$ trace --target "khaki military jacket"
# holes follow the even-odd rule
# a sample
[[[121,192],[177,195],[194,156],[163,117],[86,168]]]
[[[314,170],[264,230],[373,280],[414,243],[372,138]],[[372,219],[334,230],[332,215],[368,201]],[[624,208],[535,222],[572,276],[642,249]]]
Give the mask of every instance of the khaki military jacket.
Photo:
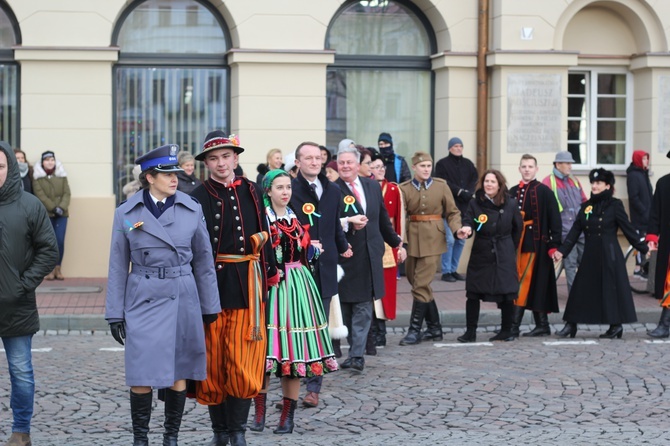
[[[406,233],[404,238],[407,245],[408,256],[421,257],[440,255],[447,251],[446,234],[443,220],[446,219],[452,232],[456,232],[461,226],[461,215],[456,205],[451,191],[444,180],[437,178],[432,178],[432,183],[426,190],[424,185],[421,185],[421,190],[417,190],[411,179],[399,185],[405,201],[406,215]],[[422,218],[431,218],[428,216],[440,216],[439,219],[420,221],[412,221],[412,216],[425,216]]]

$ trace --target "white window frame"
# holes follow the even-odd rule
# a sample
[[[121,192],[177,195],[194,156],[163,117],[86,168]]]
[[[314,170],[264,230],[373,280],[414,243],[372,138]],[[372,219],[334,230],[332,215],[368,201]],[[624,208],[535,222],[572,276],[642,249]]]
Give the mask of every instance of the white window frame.
[[[569,70],[569,74],[584,74],[587,81],[585,88],[586,109],[587,137],[583,140],[586,145],[587,158],[588,162],[583,162],[575,167],[587,169],[601,167],[611,170],[624,170],[632,156],[632,146],[634,99],[633,82],[632,73],[623,67],[584,67],[580,66]],[[611,98],[622,97],[618,95],[598,95],[597,80],[600,74],[626,75],[626,87],[625,127],[624,152],[624,163],[608,164],[597,164],[597,148],[599,143],[606,143],[611,141],[597,139],[597,125],[599,121],[616,121],[621,118],[597,118],[598,98]],[[582,96],[568,94],[568,98]],[[568,121],[575,117],[567,116]],[[612,141],[614,145],[620,141]]]

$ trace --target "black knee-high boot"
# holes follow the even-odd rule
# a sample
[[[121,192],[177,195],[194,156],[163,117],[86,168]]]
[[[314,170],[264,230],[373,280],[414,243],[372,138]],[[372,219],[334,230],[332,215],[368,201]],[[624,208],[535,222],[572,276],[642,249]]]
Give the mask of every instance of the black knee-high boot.
[[[414,345],[421,342],[421,330],[428,306],[428,303],[413,300],[413,305],[410,317],[410,324],[407,335],[400,341],[400,345]]]
[[[208,409],[212,425],[213,437],[208,446],[224,446],[228,444],[229,440],[229,436],[226,412],[227,414],[227,407],[225,402],[218,405],[212,405],[208,406]]]
[[[385,320],[379,319],[377,319],[377,323],[376,346],[378,347],[382,347],[386,345],[386,325]]]
[[[670,337],[670,309],[664,307],[662,311],[661,316],[656,328],[647,332],[648,336],[655,338],[666,338]]]
[[[229,437],[231,446],[246,446],[245,432],[247,427],[247,421],[252,399],[245,399],[230,397],[228,397],[226,401],[226,412]]]
[[[175,391],[168,388],[165,394],[165,417],[164,426],[165,430],[163,442],[163,446],[178,446],[178,436],[185,404],[186,396],[186,390],[180,391]]]
[[[501,331],[495,336],[489,339],[491,341],[512,341],[516,338],[511,331],[514,308],[513,302],[504,302],[500,304],[501,312]]]
[[[518,306],[514,305],[512,311],[512,319],[511,332],[513,336],[518,337],[520,336],[520,327],[523,317],[525,311],[525,307]]]
[[[533,312],[534,320],[536,325],[534,329],[529,332],[522,335],[523,336],[533,337],[546,336],[550,335],[550,328],[548,320],[548,314],[541,312]]]
[[[467,343],[476,342],[476,333],[480,311],[480,300],[476,299],[471,299],[467,298],[466,301],[466,332],[461,336],[456,339],[460,342]]]
[[[142,394],[134,393],[131,389],[130,394],[131,418],[132,418],[133,436],[134,437],[133,446],[148,446],[148,440],[149,424],[151,416],[152,402],[152,392]]]
[[[421,337],[422,341],[432,340],[435,341],[439,341],[443,340],[442,325],[441,327],[440,315],[435,300],[428,303],[426,315],[426,321],[427,329],[422,333]]]

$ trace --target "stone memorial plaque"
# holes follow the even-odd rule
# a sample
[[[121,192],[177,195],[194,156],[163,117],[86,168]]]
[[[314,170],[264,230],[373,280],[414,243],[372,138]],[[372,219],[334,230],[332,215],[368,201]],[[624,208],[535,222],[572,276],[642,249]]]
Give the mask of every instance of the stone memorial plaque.
[[[510,74],[508,78],[507,97],[508,108],[507,149],[508,153],[522,153],[555,152],[561,149],[561,124],[563,120],[561,109],[561,74]]]

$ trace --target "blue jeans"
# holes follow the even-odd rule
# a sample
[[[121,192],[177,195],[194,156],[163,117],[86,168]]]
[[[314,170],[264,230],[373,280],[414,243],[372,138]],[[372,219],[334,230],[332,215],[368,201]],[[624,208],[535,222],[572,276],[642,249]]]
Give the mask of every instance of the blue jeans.
[[[441,270],[442,274],[457,272],[458,267],[461,255],[465,245],[465,240],[455,238],[445,219],[445,226],[447,246],[447,252],[441,255]]]
[[[57,265],[61,265],[63,257],[64,251],[64,242],[66,230],[67,225],[68,217],[51,217],[50,220],[56,236],[59,252],[59,257]]]
[[[31,347],[33,334],[28,336],[6,337],[2,337],[8,363],[11,386],[10,406],[13,413],[13,421],[12,432],[23,433],[30,433],[30,424],[33,413],[35,386],[33,368],[31,358]]]

